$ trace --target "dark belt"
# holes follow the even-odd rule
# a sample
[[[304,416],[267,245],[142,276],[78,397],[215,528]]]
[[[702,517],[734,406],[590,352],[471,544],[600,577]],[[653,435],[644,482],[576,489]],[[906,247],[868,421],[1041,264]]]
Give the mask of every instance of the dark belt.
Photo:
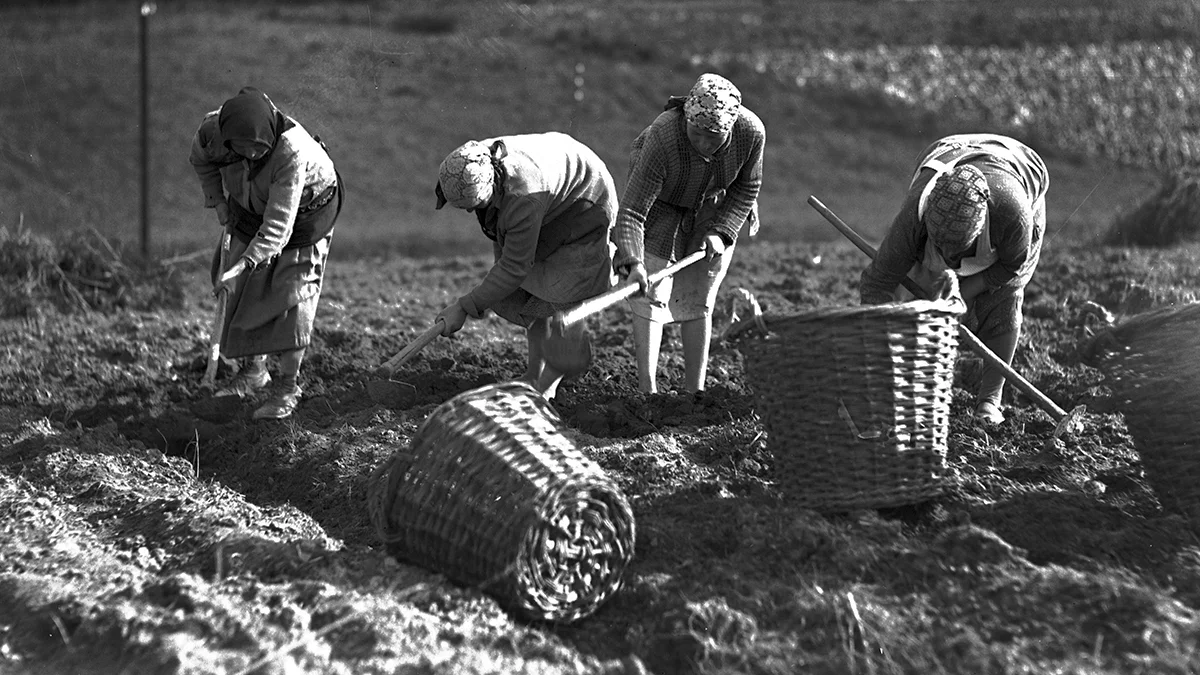
[[[318,209],[326,205],[335,195],[338,187],[336,181],[309,202],[307,206],[302,206],[298,209],[298,213],[307,213]]]

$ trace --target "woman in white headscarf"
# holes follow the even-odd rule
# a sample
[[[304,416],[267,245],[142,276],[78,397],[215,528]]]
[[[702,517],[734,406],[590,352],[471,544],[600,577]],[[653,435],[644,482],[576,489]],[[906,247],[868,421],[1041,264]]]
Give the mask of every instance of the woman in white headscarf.
[[[959,275],[959,286],[968,307],[967,325],[973,326],[982,343],[1010,365],[1021,333],[1024,290],[1039,263],[1046,221],[1046,194],[1050,183],[1047,168],[1036,152],[1013,138],[992,134],[961,134],[941,138],[926,149],[920,157],[907,194],[874,260],[861,274],[860,294],[863,304],[878,304],[900,299],[900,282],[909,272],[926,289],[937,275],[948,269]],[[1005,375],[997,368],[985,364],[976,397],[976,418],[992,423],[1003,422],[1001,400]]]
[[[483,233],[493,242],[495,264],[473,289],[446,306],[437,317],[445,323],[442,334],[448,336],[460,330],[468,317],[479,318],[488,310],[527,330],[528,364],[524,377],[548,398],[554,398],[563,374],[546,363],[544,346],[554,314],[608,290],[612,284],[610,236],[618,208],[614,182],[605,164],[590,148],[564,133],[547,133],[504,136],[465,143],[442,160],[436,192],[438,209],[446,204],[474,213]],[[581,322],[567,329],[566,340],[587,341],[585,326]]]
[[[252,417],[280,419],[291,416],[303,394],[297,378],[310,340],[334,227],[341,209],[343,193],[339,177],[323,143],[309,134],[296,120],[279,111],[265,93],[248,86],[203,119],[193,139],[189,159],[200,180],[206,207],[215,209],[220,225],[232,228],[228,269],[220,270],[214,255],[213,276],[216,291],[230,293],[220,344],[225,357],[247,359],[236,377],[216,394],[249,397],[265,389],[264,399]],[[267,357],[273,353],[279,357],[279,376],[273,380],[267,369]]]
[[[615,271],[641,286],[644,292],[630,299],[640,388],[647,392],[657,392],[656,373],[664,323],[681,323],[685,369],[684,389],[692,393],[704,390],[712,328],[712,310],[742,226],[748,224],[751,236],[757,228],[757,198],[761,187],[765,129],[758,116],[741,105],[741,93],[730,81],[716,74],[703,74],[685,97],[671,97],[662,113],[633,141],[629,174],[615,231],[616,250]],[[694,251],[706,250],[706,260],[686,268],[675,275],[649,287],[647,277]]]

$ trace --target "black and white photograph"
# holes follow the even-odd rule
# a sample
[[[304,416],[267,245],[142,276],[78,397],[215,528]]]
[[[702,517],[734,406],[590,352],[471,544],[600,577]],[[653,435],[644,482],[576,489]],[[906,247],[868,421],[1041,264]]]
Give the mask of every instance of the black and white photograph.
[[[1200,0],[0,0],[0,628],[0,675],[1190,675],[1200,664]]]

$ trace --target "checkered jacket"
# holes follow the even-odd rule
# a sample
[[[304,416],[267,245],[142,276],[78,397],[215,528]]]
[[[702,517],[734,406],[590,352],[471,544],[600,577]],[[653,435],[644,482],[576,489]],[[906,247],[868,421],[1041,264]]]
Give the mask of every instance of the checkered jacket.
[[[718,233],[729,245],[735,242],[756,203],[761,186],[765,128],[760,119],[752,112],[743,107],[727,141],[709,161],[697,153],[687,138],[685,121],[681,108],[665,110],[633,141],[630,158],[630,168],[614,233],[617,250],[613,268],[620,270],[643,260],[646,252],[670,260],[677,259],[698,248],[697,238],[709,233]],[[698,224],[696,216],[705,197],[722,190],[724,195],[711,219]]]

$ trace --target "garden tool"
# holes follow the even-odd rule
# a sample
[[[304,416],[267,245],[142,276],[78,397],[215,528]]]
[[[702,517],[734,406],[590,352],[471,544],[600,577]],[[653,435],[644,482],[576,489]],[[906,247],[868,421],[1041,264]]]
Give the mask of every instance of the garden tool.
[[[209,387],[214,386],[219,363],[221,347],[220,341],[223,331],[229,292],[223,288],[217,295],[217,304],[211,325],[208,358],[205,373],[202,379],[202,385]],[[226,226],[223,232],[219,250],[218,277],[225,272],[228,264],[228,255],[231,242],[232,226]]]
[[[382,376],[389,378],[400,366],[407,362],[437,337],[441,335],[445,325],[444,321],[440,317],[437,321],[414,340],[380,366],[377,372]]]
[[[366,382],[367,392],[374,402],[392,407],[401,408],[412,404],[415,399],[416,387],[411,384],[390,379],[400,366],[412,359],[417,353],[441,334],[445,324],[443,320],[439,319],[414,340],[380,366],[375,372],[376,377]]]
[[[568,311],[559,313],[550,319],[544,347],[544,358],[547,365],[567,376],[573,376],[585,371],[591,363],[590,343],[586,340],[575,340],[565,336],[566,329],[595,313],[614,305],[638,292],[640,286],[635,283],[626,283],[588,300]],[[705,258],[705,250],[698,250],[646,278],[648,284],[654,284]]]
[[[1056,439],[1064,433],[1072,433],[1086,411],[1086,406],[1082,405],[1076,407],[1068,413],[1049,398],[992,351],[961,322],[958,326],[958,335],[963,342],[989,365],[997,369],[1004,374],[1006,380],[1032,399],[1046,412],[1050,415],[1056,426],[1053,434]],[[869,243],[814,196],[810,195],[807,201],[812,207],[870,258],[874,259],[877,251]],[[901,281],[905,288],[917,298],[926,299],[930,295],[911,279],[906,277]]]

